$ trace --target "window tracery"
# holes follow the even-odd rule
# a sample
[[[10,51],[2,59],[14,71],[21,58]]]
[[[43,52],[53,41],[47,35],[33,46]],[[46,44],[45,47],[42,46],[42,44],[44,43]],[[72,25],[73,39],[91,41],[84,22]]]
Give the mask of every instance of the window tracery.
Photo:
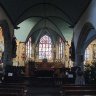
[[[46,35],[44,35],[44,36],[40,38],[39,47],[39,59],[48,58],[46,59],[51,59],[52,57],[52,42],[50,37]]]

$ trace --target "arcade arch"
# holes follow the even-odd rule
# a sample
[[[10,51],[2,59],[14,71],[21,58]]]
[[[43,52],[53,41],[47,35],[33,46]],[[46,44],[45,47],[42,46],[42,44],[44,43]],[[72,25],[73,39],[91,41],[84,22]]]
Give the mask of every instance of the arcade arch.
[[[87,47],[95,38],[96,37],[96,33],[94,28],[93,25],[90,22],[85,23],[85,25],[83,27],[79,36],[79,39],[78,39],[77,47],[76,47],[76,53],[75,54],[76,54],[76,57],[75,57],[76,58],[76,62],[78,66],[81,66],[84,67],[83,65],[84,65],[84,61],[85,59],[84,58],[87,56],[87,53],[86,53],[88,50],[85,52],[85,50]],[[88,49],[90,49],[88,48]],[[85,55],[86,54],[86,56]]]

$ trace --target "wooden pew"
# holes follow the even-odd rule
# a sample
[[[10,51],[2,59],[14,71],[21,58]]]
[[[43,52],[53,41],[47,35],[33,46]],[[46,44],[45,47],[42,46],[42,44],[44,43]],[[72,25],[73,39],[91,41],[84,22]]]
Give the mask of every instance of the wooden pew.
[[[27,93],[26,86],[22,84],[21,85],[16,83],[17,84],[13,83],[12,84],[10,83],[3,83],[5,84],[0,84],[0,96],[26,96],[26,91]]]
[[[0,92],[0,96],[20,96],[18,94],[12,93],[4,93]]]
[[[96,95],[96,86],[92,85],[86,85],[80,86],[72,85],[68,84],[70,85],[63,85],[62,87],[62,91],[65,96],[69,95],[68,96],[74,95],[72,96],[77,95]]]
[[[19,96],[23,96],[23,90],[22,89],[10,88],[0,88],[0,94],[7,94],[5,95],[10,94],[11,94],[14,95],[12,94]]]
[[[65,90],[73,90],[71,89],[76,90],[87,90],[85,89],[90,90],[95,90],[96,88],[96,86],[88,85],[90,86],[87,85],[83,86],[79,86],[73,85],[75,86],[64,86],[62,87],[64,91]]]

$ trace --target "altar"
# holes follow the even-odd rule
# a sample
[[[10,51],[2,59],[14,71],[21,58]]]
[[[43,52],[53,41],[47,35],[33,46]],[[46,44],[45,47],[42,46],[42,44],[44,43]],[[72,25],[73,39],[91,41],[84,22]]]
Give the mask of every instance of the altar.
[[[35,72],[35,76],[38,77],[53,77],[54,75],[54,69],[50,69],[52,68],[48,69],[36,69]]]

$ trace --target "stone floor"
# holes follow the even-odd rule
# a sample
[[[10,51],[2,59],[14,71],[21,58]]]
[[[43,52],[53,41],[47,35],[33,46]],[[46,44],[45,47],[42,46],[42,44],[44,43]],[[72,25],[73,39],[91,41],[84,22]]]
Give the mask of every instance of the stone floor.
[[[55,87],[30,87],[29,86],[28,91],[29,96],[61,96],[60,91],[60,89]]]

